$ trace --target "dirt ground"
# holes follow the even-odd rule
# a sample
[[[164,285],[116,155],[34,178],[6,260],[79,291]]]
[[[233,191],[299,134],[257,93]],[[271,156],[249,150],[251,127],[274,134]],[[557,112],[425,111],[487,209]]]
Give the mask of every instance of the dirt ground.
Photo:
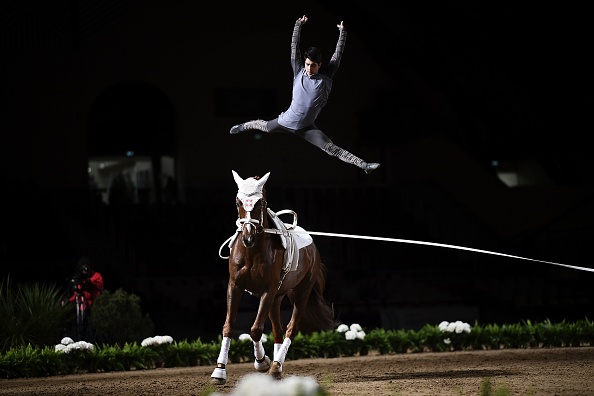
[[[314,378],[332,395],[479,395],[481,384],[485,379],[489,379],[493,389],[508,388],[508,395],[594,395],[594,347],[575,347],[569,348],[535,349],[517,349],[490,351],[464,351],[454,352],[357,356],[343,358],[286,360],[283,369],[283,376],[309,376]],[[163,396],[200,395],[209,388],[223,394],[232,393],[238,380],[246,374],[255,372],[252,363],[231,364],[227,365],[227,385],[214,387],[209,383],[213,367],[206,366],[89,374],[23,379],[0,379],[0,395],[44,395],[67,396],[71,395],[98,396],[116,395],[121,396],[159,395]]]

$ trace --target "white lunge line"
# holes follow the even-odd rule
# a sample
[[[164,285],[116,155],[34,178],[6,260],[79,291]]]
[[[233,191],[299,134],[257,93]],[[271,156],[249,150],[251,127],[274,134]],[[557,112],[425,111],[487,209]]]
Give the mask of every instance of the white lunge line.
[[[534,259],[518,256],[500,253],[486,250],[470,248],[461,246],[412,240],[392,238],[378,237],[333,233],[304,231],[303,231],[290,230],[289,232],[296,233],[306,233],[312,235],[343,237],[359,239],[363,239],[383,241],[405,243],[441,247],[475,252],[501,256],[506,257],[550,264],[583,271],[594,272],[594,269],[590,268],[569,265],[547,261]],[[274,232],[279,230],[268,230],[267,228],[266,232]]]

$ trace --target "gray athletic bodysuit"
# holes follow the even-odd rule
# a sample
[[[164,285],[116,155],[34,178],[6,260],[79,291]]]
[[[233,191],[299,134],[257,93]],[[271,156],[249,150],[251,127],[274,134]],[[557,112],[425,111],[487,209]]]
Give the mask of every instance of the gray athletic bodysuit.
[[[299,47],[301,26],[301,22],[297,21],[294,28],[291,45],[291,59],[294,77],[293,81],[292,100],[288,109],[280,114],[278,118],[278,123],[282,126],[296,131],[304,128],[317,129],[314,124],[317,117],[322,109],[326,104],[332,88],[333,77],[340,63],[346,40],[346,29],[340,29],[340,33],[336,49],[327,67],[319,73],[308,77],[306,72]]]
[[[362,159],[336,145],[314,124],[322,109],[326,104],[332,88],[333,78],[340,64],[346,40],[347,33],[344,27],[339,29],[339,37],[334,54],[326,67],[317,74],[311,76],[307,75],[299,47],[302,22],[297,20],[294,27],[291,44],[291,59],[294,77],[291,103],[288,109],[280,114],[277,118],[269,121],[259,120],[249,121],[233,127],[231,133],[238,133],[245,130],[254,129],[269,133],[292,133],[306,140],[321,149],[328,154],[367,171],[367,164]]]

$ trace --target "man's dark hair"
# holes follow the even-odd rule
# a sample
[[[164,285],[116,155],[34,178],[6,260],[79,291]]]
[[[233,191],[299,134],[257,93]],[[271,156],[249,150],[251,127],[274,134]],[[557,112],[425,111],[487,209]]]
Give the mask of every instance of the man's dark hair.
[[[322,53],[320,49],[316,47],[310,47],[305,51],[304,55],[304,59],[309,59],[314,62],[319,64],[322,62],[323,58]]]

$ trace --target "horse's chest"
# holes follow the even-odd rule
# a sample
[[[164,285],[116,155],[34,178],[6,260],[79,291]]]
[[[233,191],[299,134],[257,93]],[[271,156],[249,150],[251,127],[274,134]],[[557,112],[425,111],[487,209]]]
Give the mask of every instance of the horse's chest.
[[[270,267],[259,265],[260,266],[248,265],[243,265],[238,267],[234,277],[233,277],[236,284],[254,294],[260,294],[269,290],[271,284],[279,285],[278,284],[280,277],[280,270],[278,271]]]

